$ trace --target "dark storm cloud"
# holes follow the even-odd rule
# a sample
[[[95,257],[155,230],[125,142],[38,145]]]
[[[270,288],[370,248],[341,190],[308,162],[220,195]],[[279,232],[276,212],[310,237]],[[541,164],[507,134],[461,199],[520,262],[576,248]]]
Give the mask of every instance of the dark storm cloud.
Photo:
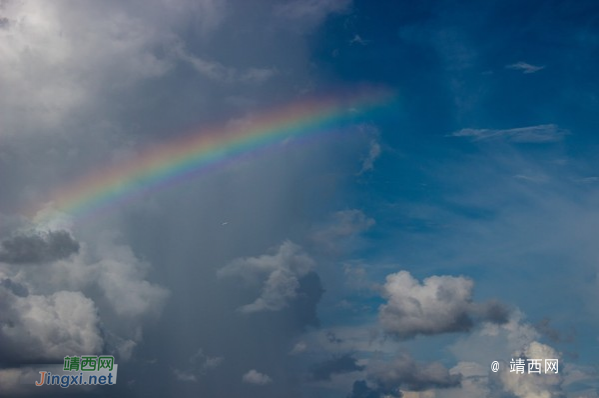
[[[341,356],[330,359],[315,365],[312,370],[311,374],[314,380],[322,381],[323,380],[331,380],[331,376],[337,374],[349,373],[351,372],[364,370],[365,367],[357,364],[357,359],[350,354],[346,354]]]
[[[66,231],[59,230],[27,235],[18,235],[5,240],[1,243],[0,262],[4,262],[14,264],[32,264],[50,262],[64,259],[73,254],[78,253],[80,247],[78,242]]]

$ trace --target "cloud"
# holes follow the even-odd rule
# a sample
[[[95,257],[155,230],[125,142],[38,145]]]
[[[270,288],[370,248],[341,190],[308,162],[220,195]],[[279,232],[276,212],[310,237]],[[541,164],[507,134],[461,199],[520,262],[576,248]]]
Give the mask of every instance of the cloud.
[[[374,389],[370,388],[365,380],[358,380],[353,383],[352,390],[348,398],[384,398],[384,394]]]
[[[252,369],[242,376],[242,381],[249,384],[262,385],[266,385],[272,383],[272,379],[267,375],[259,372],[253,369]]]
[[[496,302],[491,302],[483,304],[473,303],[472,296],[473,281],[465,277],[435,276],[425,278],[422,284],[411,276],[406,270],[387,276],[382,295],[387,299],[387,303],[380,306],[379,311],[379,319],[385,331],[402,339],[411,338],[419,334],[430,335],[453,332],[462,332],[469,331],[474,325],[474,318],[501,323],[506,321],[508,311],[500,304]]]
[[[562,141],[569,131],[560,128],[554,124],[541,125],[509,129],[478,129],[466,128],[449,135],[453,137],[462,137],[469,138],[473,141],[498,140],[505,140],[509,142],[520,143],[550,143]]]
[[[224,362],[224,357],[220,356],[213,357],[209,356],[204,353],[203,349],[200,348],[197,353],[190,358],[190,362],[198,367],[202,371],[210,370],[218,367]]]
[[[539,341],[541,336],[534,326],[525,321],[522,312],[516,311],[511,314],[509,322],[499,325],[490,323],[454,344],[450,349],[459,362],[450,372],[463,374],[461,387],[443,394],[442,398],[477,398],[481,396],[497,397],[512,396],[520,398],[561,398],[566,396],[563,388],[567,380],[588,380],[593,377],[593,373],[573,363],[563,366],[562,355],[552,347]],[[527,359],[559,359],[559,374],[517,374],[509,369],[509,360],[518,358]],[[489,365],[490,360],[497,360],[501,363],[499,372],[495,373],[490,372]]]
[[[364,158],[362,162],[362,166],[360,171],[357,174],[360,175],[366,172],[373,170],[374,166],[374,163],[381,153],[381,146],[376,140],[372,140],[369,145],[369,149],[368,153]]]
[[[332,253],[336,253],[349,245],[353,248],[355,243],[354,238],[358,237],[361,233],[367,231],[376,224],[375,220],[367,216],[360,209],[349,209],[335,212],[331,215],[327,223],[318,227],[312,234],[312,241],[319,245],[323,249]]]
[[[524,378],[522,374],[518,374],[506,370],[500,373],[500,377],[504,390],[511,393],[520,398],[544,398],[563,397],[564,394],[561,386],[563,382],[563,373],[553,374],[548,374],[544,373],[540,375],[532,374],[526,374]],[[523,351],[517,355],[517,358],[542,359],[556,359],[561,360],[561,356],[550,346],[534,341],[525,347]],[[544,368],[540,371],[544,372]],[[542,365],[545,362],[541,361]]]
[[[100,239],[93,245],[85,244],[80,246],[67,231],[59,230],[21,239],[24,243],[4,245],[20,255],[12,257],[23,260],[24,253],[35,254],[39,260],[73,251],[74,246],[81,249],[77,254],[42,266],[18,267],[13,264],[0,264],[0,291],[3,297],[2,305],[0,351],[4,352],[3,359],[12,363],[24,360],[61,360],[66,354],[79,353],[97,353],[103,348],[108,353],[117,354],[122,361],[128,359],[133,349],[142,338],[142,325],[146,320],[159,314],[168,294],[166,290],[145,280],[148,265],[138,260],[128,247],[114,244],[110,238]],[[14,250],[14,246],[30,250]]]
[[[185,369],[173,368],[172,371],[176,379],[185,382],[197,382],[199,377],[204,376],[207,372],[217,368],[222,365],[224,361],[224,357],[220,356],[215,357],[211,357],[205,354],[202,348],[196,353],[189,358],[189,366]]]
[[[297,297],[301,278],[307,276],[315,267],[316,263],[300,246],[290,241],[286,241],[272,254],[266,254],[258,257],[242,258],[233,261],[218,271],[218,277],[228,277],[237,276],[249,281],[259,282],[262,286],[260,297],[252,303],[242,306],[239,310],[245,313],[251,313],[265,311],[278,311],[288,306],[291,301]]]
[[[575,331],[572,326],[567,333],[558,330],[551,326],[551,318],[545,317],[536,323],[534,326],[537,331],[554,343],[569,342],[573,342],[575,335]]]
[[[521,61],[513,64],[507,65],[506,66],[507,69],[517,70],[521,70],[524,74],[528,74],[535,73],[545,68],[545,66],[537,66],[529,64]]]
[[[380,389],[387,391],[396,391],[400,389],[415,391],[421,391],[433,388],[447,388],[459,386],[461,378],[461,375],[453,375],[440,363],[436,362],[424,364],[416,362],[413,358],[406,354],[399,354],[391,361],[375,360],[370,362],[367,369],[368,377],[376,382]]]
[[[403,391],[423,391],[433,389],[444,389],[458,387],[463,377],[459,374],[451,374],[448,369],[438,362],[424,364],[416,362],[413,358],[406,354],[399,354],[390,361],[376,359],[369,361],[366,369],[368,382],[364,380],[355,381],[352,390],[348,398],[377,398],[390,397],[399,398],[404,396]]]
[[[291,355],[295,355],[300,354],[306,351],[308,347],[307,343],[303,341],[300,341],[296,343],[290,352]]]
[[[302,23],[310,25],[316,25],[322,22],[324,18],[331,14],[346,12],[352,3],[351,0],[291,0],[277,6],[274,13],[279,17],[298,23]]]
[[[173,373],[175,376],[177,380],[187,382],[197,382],[197,377],[192,373],[185,371],[184,371],[177,369],[173,369]]]
[[[242,70],[232,67],[225,66],[218,62],[204,59],[201,57],[193,55],[186,51],[179,48],[177,52],[182,60],[189,62],[196,71],[210,79],[224,83],[230,84],[237,83],[250,83],[259,84],[273,77],[277,72],[274,68],[259,68],[253,67]]]
[[[364,46],[368,45],[370,42],[370,40],[366,40],[361,37],[360,35],[356,34],[355,34],[353,38],[349,41],[350,45],[357,44]]]
[[[76,112],[98,104],[98,96],[108,92],[117,92],[142,80],[164,75],[172,66],[172,61],[154,50],[172,44],[173,34],[163,23],[143,19],[123,8],[119,10],[110,6],[87,8],[83,6],[72,7],[60,2],[42,3],[31,1],[8,1],[2,3],[2,12],[6,22],[0,30],[0,51],[3,55],[0,66],[6,72],[0,78],[0,83],[5,89],[0,96],[0,105],[16,117],[2,132],[11,132],[18,126],[12,123],[25,121],[18,131],[53,131],[53,127],[65,126],[70,117],[77,117]],[[173,8],[161,7],[160,1],[152,3],[162,9],[163,21],[183,18]]]
[[[331,376],[337,374],[341,374],[364,370],[365,367],[357,364],[357,359],[350,354],[346,354],[341,356],[332,358],[323,362],[314,365],[311,372],[313,379],[318,381],[331,380]]]
[[[37,264],[55,261],[67,258],[73,254],[78,253],[80,246],[67,231],[61,230],[56,231],[40,232],[27,235],[17,235],[5,240],[1,244],[2,248],[0,251],[0,262],[15,264]]]
[[[97,308],[93,301],[79,292],[60,291],[49,295],[35,295],[17,296],[1,285],[0,288],[0,361],[13,365],[25,362],[59,360],[69,353],[87,353],[92,354],[99,353],[103,345],[103,340],[100,330],[100,319]]]

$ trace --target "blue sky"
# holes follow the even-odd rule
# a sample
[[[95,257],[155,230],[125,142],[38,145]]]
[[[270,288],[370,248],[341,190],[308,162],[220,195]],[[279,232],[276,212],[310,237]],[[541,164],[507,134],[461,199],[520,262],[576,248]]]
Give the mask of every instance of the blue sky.
[[[33,363],[60,363],[65,355],[112,354],[118,360],[119,377],[109,396],[297,397],[322,398],[590,398],[599,396],[598,230],[599,226],[598,102],[599,8],[594,2],[490,1],[486,2],[317,0],[248,1],[216,0],[69,2],[7,1],[0,3],[1,87],[0,178],[0,396],[106,395],[106,386],[89,391],[20,385],[34,376]],[[280,105],[369,88],[383,88],[396,94],[392,100],[306,143],[276,146],[115,208],[89,223],[64,212],[48,220],[24,215],[22,208],[53,209],[51,192],[108,165],[116,166],[153,146],[210,125],[235,126]],[[560,359],[559,375],[517,375],[509,370],[509,360],[519,357]],[[491,372],[492,361],[501,361],[500,372]]]

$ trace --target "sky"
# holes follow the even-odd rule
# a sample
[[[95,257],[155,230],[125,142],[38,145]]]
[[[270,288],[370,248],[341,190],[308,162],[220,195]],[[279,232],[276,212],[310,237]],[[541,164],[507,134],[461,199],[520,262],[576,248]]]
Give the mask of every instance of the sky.
[[[596,2],[525,1],[209,0],[49,1],[1,0],[0,7],[0,397],[65,396],[259,398],[599,398],[599,172],[599,78],[599,7]],[[65,356],[114,355],[119,377],[114,386],[35,387],[37,365],[62,363]],[[559,359],[559,373],[538,375],[509,372],[511,359]]]

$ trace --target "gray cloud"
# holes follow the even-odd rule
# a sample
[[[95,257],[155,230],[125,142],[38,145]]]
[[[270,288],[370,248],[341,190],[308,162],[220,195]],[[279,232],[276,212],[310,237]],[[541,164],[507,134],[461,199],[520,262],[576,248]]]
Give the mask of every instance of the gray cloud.
[[[37,264],[55,261],[67,258],[71,255],[79,252],[80,247],[78,242],[66,231],[61,230],[57,231],[41,232],[25,235],[17,235],[2,241],[0,253],[0,262],[15,264]]]
[[[368,382],[362,380],[354,382],[352,391],[348,398],[369,398],[390,397],[399,398],[403,396],[402,391],[422,391],[432,389],[442,389],[458,387],[463,377],[459,374],[451,374],[448,369],[438,362],[424,364],[416,362],[413,358],[406,354],[400,354],[390,361],[385,361],[376,359],[369,362],[366,370]]]
[[[488,321],[500,323],[507,322],[508,310],[498,302],[478,303],[473,303],[472,296],[473,281],[465,277],[437,276],[428,277],[421,283],[412,277],[408,271],[401,271],[394,274],[389,275],[383,288],[383,295],[387,299],[387,303],[380,306],[379,313],[380,322],[386,332],[403,339],[411,338],[417,335],[431,335],[452,332],[464,332],[469,330],[474,326],[475,320]]]
[[[569,131],[560,128],[554,124],[540,125],[508,129],[480,129],[466,128],[450,134],[450,136],[457,137],[464,137],[469,138],[473,141],[500,140],[505,140],[509,142],[520,143],[549,143],[562,141]]]
[[[313,379],[318,381],[331,380],[331,376],[337,374],[349,373],[351,372],[364,370],[365,367],[357,364],[357,359],[350,354],[338,356],[317,364],[313,366],[311,373]]]
[[[278,311],[288,306],[290,301],[297,297],[301,278],[309,274],[316,265],[313,259],[304,252],[301,247],[287,240],[277,248],[273,254],[267,254],[257,257],[243,258],[235,260],[218,271],[218,277],[227,277],[238,276],[250,282],[262,284],[260,296],[253,303],[242,306],[239,310],[245,313],[249,313],[265,311]]]
[[[94,302],[79,292],[60,291],[49,295],[31,295],[19,296],[14,294],[3,286],[0,287],[0,363],[11,365],[35,361],[59,360],[69,353],[98,353],[103,346],[103,340],[100,329],[100,319],[97,308]]]
[[[390,362],[378,360],[370,362],[367,370],[369,378],[375,381],[378,386],[386,391],[396,391],[400,388],[405,390],[416,391],[421,391],[433,388],[447,388],[459,386],[461,378],[461,375],[450,374],[447,368],[437,362],[425,364],[418,363],[411,357],[405,354],[399,354]]]
[[[116,354],[120,360],[127,360],[135,347],[142,339],[142,326],[145,321],[159,314],[167,295],[165,290],[144,280],[147,265],[137,259],[126,246],[115,245],[111,240],[98,240],[97,244],[81,246],[81,255],[65,258],[61,261],[50,262],[42,267],[17,267],[7,264],[0,266],[0,307],[0,350],[4,362],[13,364],[25,362],[59,360],[69,353],[107,353]],[[79,246],[69,232],[61,230],[37,235],[13,238],[3,244],[4,252],[10,251],[12,260],[46,262],[53,258],[63,257]]]

